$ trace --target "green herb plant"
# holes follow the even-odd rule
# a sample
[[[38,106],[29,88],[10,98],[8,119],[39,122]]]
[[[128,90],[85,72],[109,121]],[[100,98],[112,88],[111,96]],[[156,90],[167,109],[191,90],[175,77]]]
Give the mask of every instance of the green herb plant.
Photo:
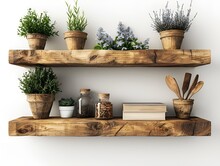
[[[187,10],[187,12],[184,12],[184,4],[183,4],[180,6],[177,0],[177,7],[176,11],[172,10],[169,8],[168,7],[169,2],[168,1],[164,9],[157,11],[153,11],[153,16],[150,15],[152,14],[149,14],[152,20],[153,21],[152,26],[155,31],[159,32],[167,30],[175,29],[182,30],[186,33],[189,29],[195,17],[196,17],[197,13],[196,13],[192,19],[190,19],[191,10],[192,6],[192,2],[191,0],[190,6]]]
[[[47,14],[46,12],[40,13],[40,15],[37,14],[36,11],[29,8],[27,13],[24,17],[20,19],[20,24],[18,28],[18,35],[26,37],[28,33],[37,33],[42,34],[48,36],[48,37],[57,35],[58,37],[58,31],[55,31],[55,22],[52,23],[50,18]]]
[[[28,94],[56,94],[56,93],[61,91],[59,87],[60,85],[59,83],[56,75],[51,68],[39,67],[37,67],[33,70],[29,70],[29,71],[24,73],[21,79],[19,79],[20,83],[20,85],[19,87],[23,93]]]
[[[83,10],[81,13],[80,8],[78,5],[78,0],[75,0],[75,2],[73,6],[69,5],[66,1],[66,4],[68,9],[67,14],[68,18],[67,23],[68,30],[71,31],[75,30],[82,31],[82,33],[85,29],[87,25],[87,20],[85,16]]]
[[[71,98],[61,98],[59,101],[59,106],[74,106],[75,101]]]

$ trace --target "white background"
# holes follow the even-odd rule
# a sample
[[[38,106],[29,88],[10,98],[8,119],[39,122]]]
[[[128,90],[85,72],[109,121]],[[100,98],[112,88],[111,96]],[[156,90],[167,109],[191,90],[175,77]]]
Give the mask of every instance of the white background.
[[[47,42],[46,49],[67,49],[62,35],[66,30],[66,8],[64,0],[49,1],[41,0],[7,0],[2,3],[0,8],[1,24],[1,46],[0,53],[1,57],[0,64],[1,78],[0,85],[1,89],[0,134],[0,166],[71,166],[75,165],[80,166],[111,166],[115,165],[142,166],[176,166],[197,165],[204,166],[208,165],[219,166],[220,142],[220,133],[219,129],[220,123],[219,105],[220,81],[219,71],[220,67],[219,61],[220,47],[219,42],[220,36],[219,32],[220,28],[220,5],[218,0],[194,0],[192,14],[199,13],[194,21],[190,30],[185,36],[182,48],[187,49],[211,49],[212,53],[212,64],[200,67],[164,68],[149,68],[145,67],[135,68],[53,68],[62,83],[62,87],[63,92],[58,94],[52,110],[52,115],[59,115],[57,102],[60,97],[78,97],[80,87],[86,87],[90,88],[95,92],[109,92],[111,95],[111,100],[114,105],[114,115],[120,114],[121,107],[121,103],[127,101],[158,101],[166,103],[169,108],[168,114],[173,115],[172,100],[175,96],[168,88],[165,83],[164,79],[166,75],[170,74],[177,78],[178,82],[182,83],[182,79],[185,72],[191,72],[194,76],[198,73],[205,84],[202,90],[194,96],[195,102],[192,114],[212,121],[212,137],[119,137],[115,138],[91,137],[8,137],[8,121],[23,116],[31,114],[25,95],[20,92],[18,78],[30,68],[25,68],[8,64],[8,49],[28,49],[27,42],[25,38],[17,36],[17,29],[20,19],[30,7],[37,10],[38,12],[47,11],[53,20],[56,20],[56,27],[60,32],[60,36],[52,38]],[[162,0],[91,0],[80,0],[79,4],[84,11],[88,19],[88,24],[86,31],[89,35],[86,45],[86,49],[93,48],[96,42],[96,34],[97,30],[101,25],[110,35],[115,36],[118,23],[120,21],[127,25],[131,26],[136,36],[142,41],[146,38],[150,38],[150,49],[161,49],[161,45],[158,33],[152,30],[151,23],[148,13],[164,7],[167,1]],[[189,7],[190,0],[180,1],[180,4],[184,2],[186,7]],[[176,0],[170,0],[170,5],[175,6]],[[71,3],[74,1],[67,1]]]

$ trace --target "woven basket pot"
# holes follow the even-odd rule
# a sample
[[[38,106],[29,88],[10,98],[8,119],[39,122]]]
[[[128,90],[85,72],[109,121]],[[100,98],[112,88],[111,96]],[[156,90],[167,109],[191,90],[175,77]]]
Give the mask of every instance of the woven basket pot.
[[[45,119],[49,118],[49,116],[53,103],[54,99],[55,101],[55,96],[52,94],[27,94],[27,100],[29,103],[32,113],[34,119]]]

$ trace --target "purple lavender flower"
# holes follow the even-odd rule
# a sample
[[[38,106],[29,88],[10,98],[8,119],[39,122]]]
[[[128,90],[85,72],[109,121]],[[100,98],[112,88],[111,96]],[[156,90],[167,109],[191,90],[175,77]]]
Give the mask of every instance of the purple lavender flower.
[[[126,27],[122,22],[119,22],[117,29],[117,35],[114,40],[111,37],[111,36],[106,33],[103,29],[104,28],[99,28],[97,34],[98,43],[97,44],[95,47],[97,49],[105,49],[122,50],[132,50],[143,49],[147,49],[149,48],[148,43],[149,45],[149,39],[148,39],[143,43],[138,41],[130,27]]]

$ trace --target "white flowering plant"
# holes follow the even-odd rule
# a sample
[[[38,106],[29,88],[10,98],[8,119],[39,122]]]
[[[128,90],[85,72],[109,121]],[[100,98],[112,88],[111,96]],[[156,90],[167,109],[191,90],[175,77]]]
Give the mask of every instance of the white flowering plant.
[[[96,49],[109,50],[138,50],[149,49],[148,43],[149,45],[149,39],[146,39],[143,43],[138,41],[138,38],[135,37],[133,32],[130,27],[126,27],[125,25],[120,22],[119,21],[117,35],[113,41],[113,39],[110,35],[105,32],[103,28],[99,28],[97,34],[97,38],[98,42],[95,46],[94,48]]]

